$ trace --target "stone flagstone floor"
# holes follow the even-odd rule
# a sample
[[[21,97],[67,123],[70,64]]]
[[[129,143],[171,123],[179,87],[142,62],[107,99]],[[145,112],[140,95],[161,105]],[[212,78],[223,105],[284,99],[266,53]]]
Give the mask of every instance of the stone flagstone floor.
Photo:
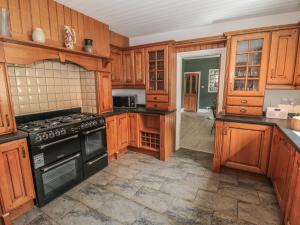
[[[151,157],[137,153],[129,152],[121,156],[119,160],[113,162],[103,170],[42,208],[36,208],[14,221],[14,225],[108,225],[119,225],[123,224],[138,225],[238,225],[280,225],[281,221],[279,210],[270,181],[264,177],[227,169],[223,169],[221,174],[211,173],[212,155],[195,151],[180,149],[168,162],[163,162]]]

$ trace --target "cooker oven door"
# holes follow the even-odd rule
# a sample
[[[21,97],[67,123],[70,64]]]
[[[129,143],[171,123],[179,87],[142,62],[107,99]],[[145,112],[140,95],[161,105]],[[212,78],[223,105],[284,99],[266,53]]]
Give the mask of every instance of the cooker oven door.
[[[82,181],[83,179],[82,156],[80,152],[54,163],[35,170],[36,183],[37,195],[37,205],[40,207],[44,205],[56,197],[62,194]]]
[[[81,132],[81,144],[84,162],[85,162],[97,156],[107,153],[106,135],[106,131],[105,126],[91,130]]]

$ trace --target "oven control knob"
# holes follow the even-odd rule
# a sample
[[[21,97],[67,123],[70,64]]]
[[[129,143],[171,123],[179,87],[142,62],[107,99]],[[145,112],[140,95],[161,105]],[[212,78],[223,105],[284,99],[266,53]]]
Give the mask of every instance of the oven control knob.
[[[93,121],[92,123],[94,127],[95,126],[97,125],[97,121]]]
[[[63,128],[62,127],[60,131],[61,135],[65,135],[66,134],[66,130]]]
[[[36,134],[35,141],[37,143],[41,141],[42,141],[42,136],[38,134],[37,136]]]
[[[91,122],[93,121],[89,122],[89,127],[92,127],[93,126],[93,122]]]
[[[52,131],[50,131],[48,135],[50,139],[51,138],[54,138],[55,136],[54,132]]]
[[[58,136],[56,137],[60,136],[60,131],[59,130],[55,130],[54,134],[55,132],[55,136]]]
[[[105,120],[102,118],[101,117],[99,121],[101,125],[104,125],[105,124]]]
[[[48,140],[48,136],[49,137],[47,133],[45,131],[42,135],[42,139],[44,140]]]

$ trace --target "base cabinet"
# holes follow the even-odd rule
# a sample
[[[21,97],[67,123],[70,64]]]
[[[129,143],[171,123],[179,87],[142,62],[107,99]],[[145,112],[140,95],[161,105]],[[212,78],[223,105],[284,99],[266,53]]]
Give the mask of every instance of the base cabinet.
[[[9,214],[9,219],[15,219],[13,218],[19,215],[13,211],[20,208],[24,205],[32,202],[35,197],[35,194],[31,169],[30,161],[28,151],[26,139],[23,139],[15,141],[6,143],[0,145],[0,189],[1,193],[0,197],[2,210],[1,210],[3,215],[0,215],[1,216]]]
[[[116,115],[117,125],[117,134],[118,144],[117,148],[120,149],[126,148],[128,145],[128,127],[129,123],[128,118],[128,114],[122,114],[117,116]]]
[[[129,113],[128,117],[129,119],[129,127],[128,125],[129,132],[128,130],[129,136],[129,146],[135,147],[139,148],[139,114],[135,113]]]
[[[117,150],[117,126],[116,119],[113,115],[112,117],[107,117],[106,120],[106,125],[107,139],[108,155],[111,156],[115,154],[116,154]]]
[[[243,123],[238,123],[217,121],[216,130],[216,141],[219,147],[215,147],[214,166],[214,170],[218,171],[221,165],[232,168],[262,174],[266,174],[267,170],[267,166],[269,157],[269,148],[271,139],[272,127],[260,125]]]
[[[290,187],[291,187],[289,192],[290,194],[288,200],[287,209],[285,219],[285,224],[288,225],[296,225],[300,224],[300,155],[298,152],[297,154],[294,163],[292,174],[291,184]]]

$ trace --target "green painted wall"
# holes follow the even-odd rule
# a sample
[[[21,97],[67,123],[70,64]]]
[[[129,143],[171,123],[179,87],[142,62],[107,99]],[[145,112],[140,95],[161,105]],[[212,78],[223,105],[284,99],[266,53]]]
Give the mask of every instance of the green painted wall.
[[[203,109],[212,105],[216,102],[217,93],[208,93],[208,77],[209,69],[219,69],[220,63],[220,57],[216,57],[214,58],[203,58],[197,59],[183,60],[182,67],[183,71],[182,72],[183,75],[186,72],[201,72],[200,95],[198,108]],[[183,107],[183,95],[184,77],[182,77],[183,82],[182,83],[182,109]]]

